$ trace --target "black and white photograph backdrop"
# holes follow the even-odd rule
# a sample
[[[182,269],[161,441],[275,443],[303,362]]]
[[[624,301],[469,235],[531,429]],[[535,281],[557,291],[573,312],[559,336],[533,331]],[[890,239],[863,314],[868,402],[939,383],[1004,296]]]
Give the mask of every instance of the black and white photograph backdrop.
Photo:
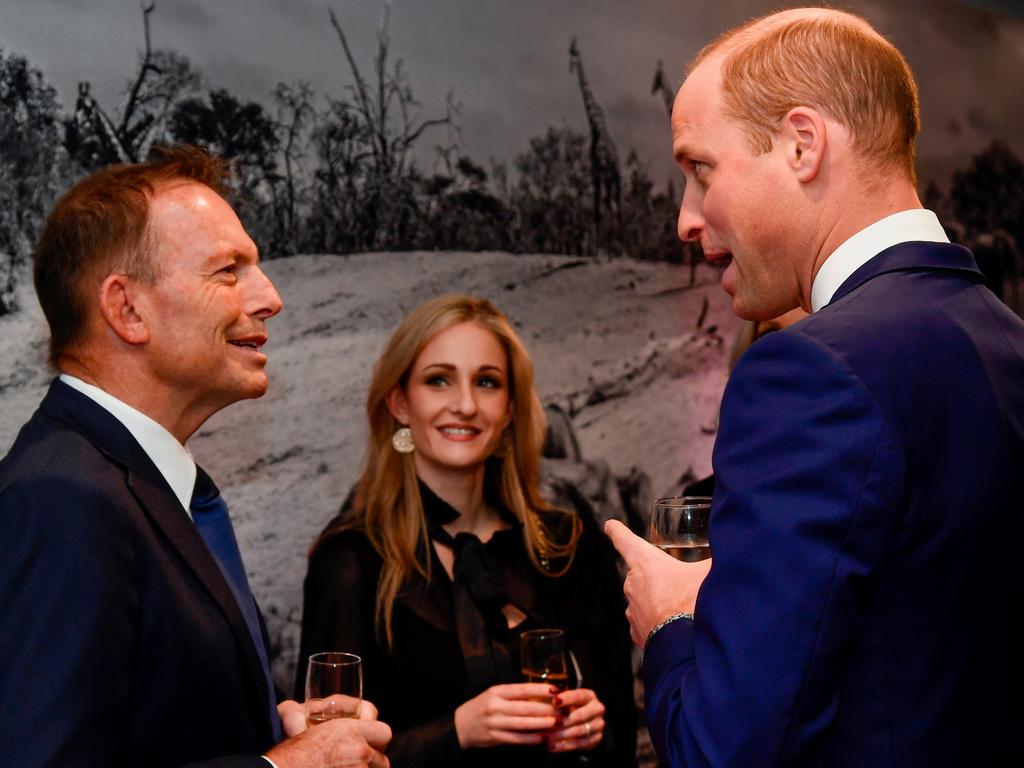
[[[47,334],[27,270],[35,237],[55,197],[81,176],[108,163],[144,160],[161,145],[196,143],[231,159],[230,199],[257,243],[286,308],[268,324],[270,391],[260,400],[239,403],[216,415],[189,441],[195,456],[217,479],[230,506],[252,585],[268,621],[277,683],[290,690],[296,654],[306,553],[314,537],[335,513],[360,472],[365,435],[364,399],[374,360],[406,311],[440,293],[463,292],[489,298],[510,317],[532,355],[552,430],[545,486],[555,499],[583,496],[599,518],[618,517],[640,527],[651,501],[710,473],[718,405],[740,323],[698,249],[678,243],[674,224],[683,183],[670,152],[669,111],[689,59],[719,32],[780,5],[762,0],[289,0],[0,0],[0,448],[6,451],[55,374],[46,365]],[[1020,313],[1019,244],[1024,241],[1024,10],[1014,1],[864,0],[844,5],[863,15],[905,53],[920,83],[923,126],[919,147],[920,196],[939,214],[953,239],[974,247],[992,288]]]

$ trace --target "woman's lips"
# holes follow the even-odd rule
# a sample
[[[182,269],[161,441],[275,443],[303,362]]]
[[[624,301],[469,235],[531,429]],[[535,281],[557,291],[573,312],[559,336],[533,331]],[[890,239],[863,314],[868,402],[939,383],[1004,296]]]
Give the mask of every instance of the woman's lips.
[[[455,441],[468,441],[474,439],[481,431],[475,427],[459,425],[445,425],[438,428],[438,431],[447,439]]]

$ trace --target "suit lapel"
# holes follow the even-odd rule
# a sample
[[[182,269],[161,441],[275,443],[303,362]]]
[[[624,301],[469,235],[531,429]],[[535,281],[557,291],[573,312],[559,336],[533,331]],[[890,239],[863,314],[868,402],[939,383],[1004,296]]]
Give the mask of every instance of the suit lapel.
[[[843,282],[829,303],[832,304],[873,278],[886,273],[901,271],[943,271],[961,274],[965,278],[982,283],[984,279],[971,252],[966,248],[958,245],[941,243],[908,242],[895,245],[882,251],[865,263]]]
[[[189,517],[155,465],[124,425],[105,409],[85,395],[56,379],[39,409],[47,415],[65,423],[83,435],[113,462],[125,470],[126,484],[153,525],[163,536],[205,588],[226,619],[235,637],[261,698],[256,698],[250,706],[253,715],[270,728],[267,709],[263,705],[268,695],[262,665],[237,602],[218,565]]]

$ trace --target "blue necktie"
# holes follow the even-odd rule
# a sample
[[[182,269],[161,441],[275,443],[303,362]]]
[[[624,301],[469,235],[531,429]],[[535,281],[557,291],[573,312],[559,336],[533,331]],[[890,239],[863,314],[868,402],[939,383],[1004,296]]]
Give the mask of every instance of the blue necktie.
[[[261,662],[269,693],[268,703],[275,742],[281,741],[283,733],[276,705],[267,651],[262,638],[255,601],[251,592],[233,528],[228,513],[227,506],[209,475],[197,465],[197,475],[190,508],[196,526],[232,591],[242,613]]]

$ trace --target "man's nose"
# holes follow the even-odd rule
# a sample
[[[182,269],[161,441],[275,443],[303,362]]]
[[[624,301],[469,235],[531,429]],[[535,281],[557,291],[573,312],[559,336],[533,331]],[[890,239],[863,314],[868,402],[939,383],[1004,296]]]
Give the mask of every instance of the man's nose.
[[[259,267],[255,266],[252,300],[255,310],[249,313],[265,320],[279,313],[283,306],[281,298],[272,282]]]
[[[677,225],[677,232],[679,239],[685,242],[699,242],[705,223],[701,214],[701,206],[696,194],[685,191],[681,202]]]

